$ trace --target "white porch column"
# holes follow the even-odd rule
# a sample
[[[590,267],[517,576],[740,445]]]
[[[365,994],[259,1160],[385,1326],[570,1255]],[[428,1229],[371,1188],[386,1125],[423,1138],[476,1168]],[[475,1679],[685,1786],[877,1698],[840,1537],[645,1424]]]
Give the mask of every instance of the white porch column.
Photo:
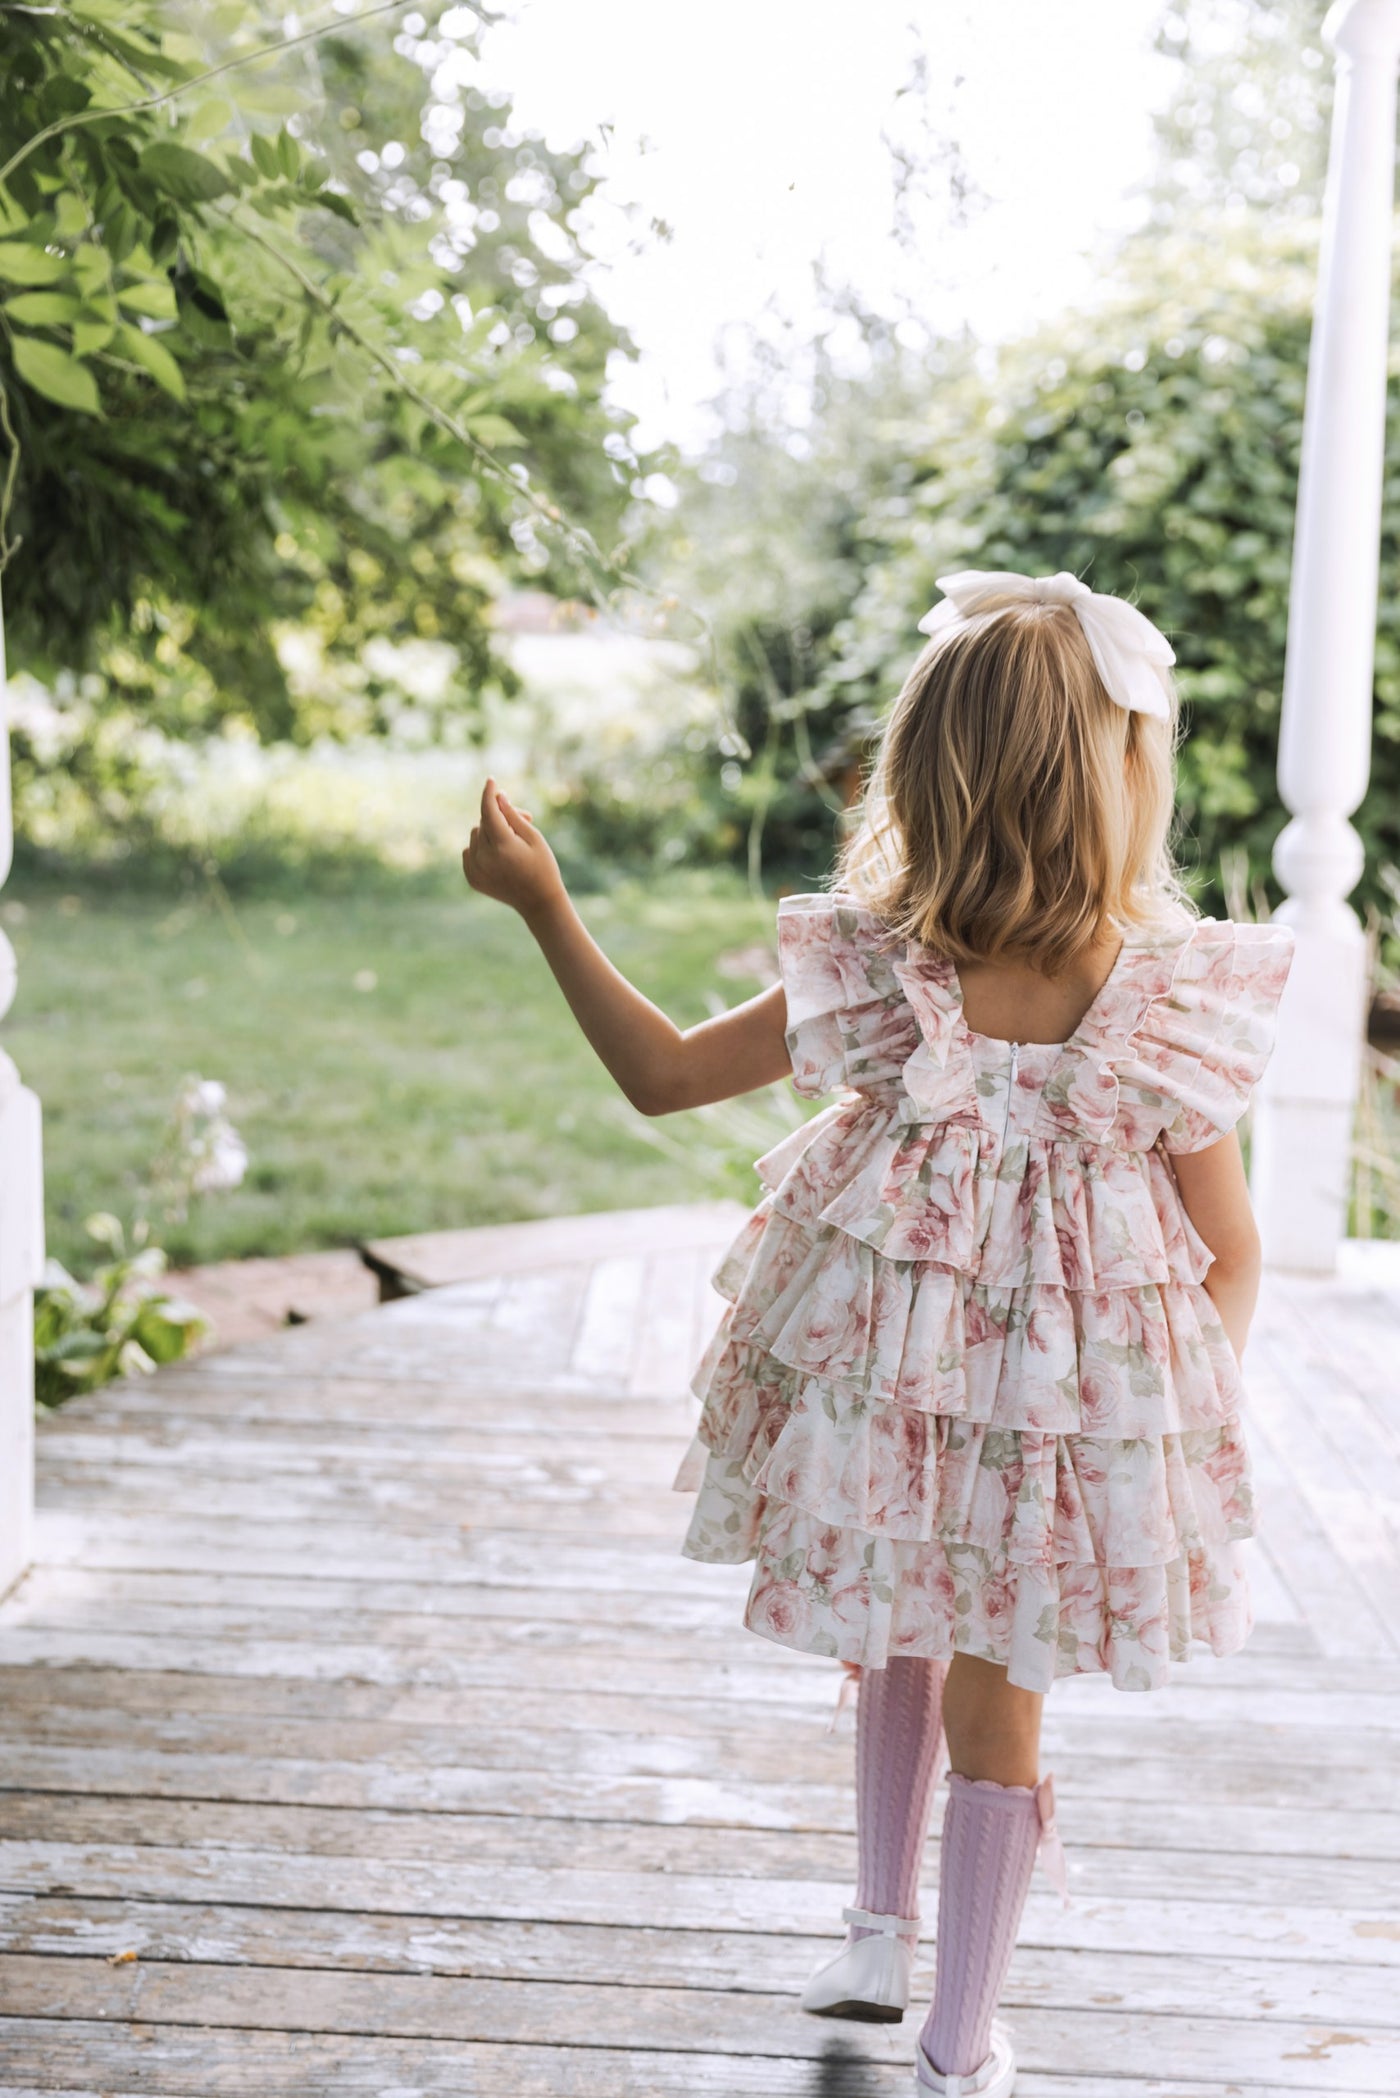
[[[12,1059],[0,1050],[0,1595],[22,1574],[32,1555],[33,1469],[33,1341],[32,1296],[44,1259],[43,1212],[39,1101],[22,1083]],[[13,855],[3,630],[0,616],[0,886],[8,876]],[[10,1008],[16,985],[16,961],[8,938],[0,931],[0,1018]]]
[[[1349,818],[1363,797],[1369,773],[1390,302],[1397,66],[1400,61],[1400,0],[1337,0],[1322,31],[1336,54],[1337,82],[1307,388],[1288,630],[1278,774],[1282,800],[1293,816],[1276,843],[1273,866],[1288,897],[1277,915],[1296,929],[1296,957],[1280,1017],[1278,1048],[1261,1089],[1253,1133],[1253,1192],[1269,1266],[1318,1273],[1332,1272],[1345,1225],[1353,1122],[1364,1027],[1365,963],[1363,931],[1347,899],[1363,868],[1362,846]]]

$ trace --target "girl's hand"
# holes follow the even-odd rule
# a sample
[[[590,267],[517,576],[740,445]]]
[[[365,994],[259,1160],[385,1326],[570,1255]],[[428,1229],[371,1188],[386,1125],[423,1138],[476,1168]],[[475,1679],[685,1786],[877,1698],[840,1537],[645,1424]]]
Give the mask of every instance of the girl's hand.
[[[469,843],[462,856],[465,876],[472,889],[510,906],[527,919],[564,898],[566,892],[554,854],[528,814],[515,808],[491,778],[483,790],[480,823],[471,830]]]
[[[516,809],[491,779],[483,792],[481,818],[463,855],[464,872],[472,888],[520,912],[594,1050],[634,1106],[645,1115],[663,1114],[748,1092],[791,1073],[786,1041],[786,1001],[780,984],[738,1008],[683,1033],[614,968],[593,940],[570,901],[553,854],[527,814]]]

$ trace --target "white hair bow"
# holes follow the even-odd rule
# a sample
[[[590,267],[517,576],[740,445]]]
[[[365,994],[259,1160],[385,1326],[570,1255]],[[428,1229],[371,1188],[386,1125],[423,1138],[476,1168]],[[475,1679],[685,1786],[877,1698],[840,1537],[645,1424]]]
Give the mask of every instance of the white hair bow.
[[[945,598],[919,622],[919,631],[933,636],[1005,598],[1072,606],[1087,639],[1097,671],[1110,697],[1127,710],[1140,711],[1161,719],[1170,719],[1169,670],[1176,656],[1163,635],[1142,612],[1122,598],[1095,592],[1069,572],[1035,578],[1015,573],[967,571],[935,579]]]

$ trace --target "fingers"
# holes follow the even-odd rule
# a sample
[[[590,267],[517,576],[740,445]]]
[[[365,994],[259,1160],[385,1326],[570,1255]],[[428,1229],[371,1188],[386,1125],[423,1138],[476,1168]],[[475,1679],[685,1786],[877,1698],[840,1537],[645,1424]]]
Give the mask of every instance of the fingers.
[[[535,828],[533,817],[527,812],[516,808],[502,788],[492,779],[488,779],[482,798],[482,820],[487,836],[493,844],[501,845],[511,834],[526,839]]]
[[[520,811],[516,809],[505,794],[498,789],[497,794],[499,805],[513,833],[521,837],[527,836],[532,827],[531,820]]]
[[[481,829],[488,841],[498,845],[511,835],[511,827],[502,807],[503,798],[493,779],[488,778],[483,789],[481,808]]]

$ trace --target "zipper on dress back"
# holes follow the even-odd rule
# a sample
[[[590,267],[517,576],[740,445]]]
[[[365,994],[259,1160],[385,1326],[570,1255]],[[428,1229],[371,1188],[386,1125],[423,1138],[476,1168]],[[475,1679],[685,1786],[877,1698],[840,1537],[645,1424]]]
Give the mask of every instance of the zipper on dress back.
[[[1020,1042],[1012,1042],[1008,1045],[1010,1053],[1001,1145],[1004,1152],[1011,1125],[1012,1103],[1018,1073]],[[979,1256],[986,1244],[993,1220],[993,1205],[989,1202],[987,1206],[987,1214],[978,1243]],[[1000,1159],[996,1170],[1000,1171]]]

